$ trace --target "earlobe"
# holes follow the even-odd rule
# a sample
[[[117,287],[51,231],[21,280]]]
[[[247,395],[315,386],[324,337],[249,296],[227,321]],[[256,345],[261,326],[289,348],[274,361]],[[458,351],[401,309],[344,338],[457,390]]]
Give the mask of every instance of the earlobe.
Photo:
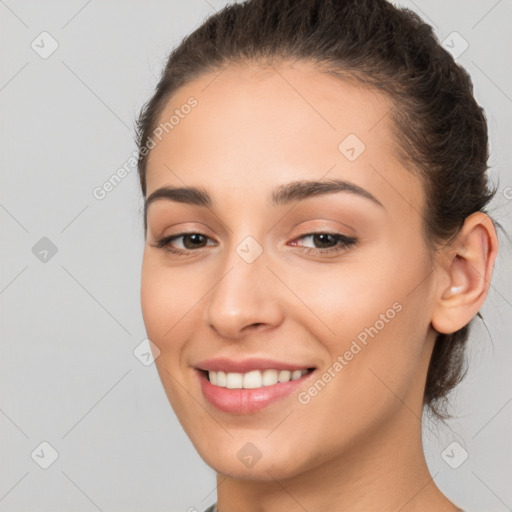
[[[472,318],[476,315],[484,302],[487,295],[498,248],[498,242],[494,226],[489,216],[482,212],[476,212],[466,218],[465,222],[454,242],[439,252],[436,263],[439,280],[436,292],[436,299],[431,320],[432,326],[437,332],[449,334],[458,330],[470,322]]]

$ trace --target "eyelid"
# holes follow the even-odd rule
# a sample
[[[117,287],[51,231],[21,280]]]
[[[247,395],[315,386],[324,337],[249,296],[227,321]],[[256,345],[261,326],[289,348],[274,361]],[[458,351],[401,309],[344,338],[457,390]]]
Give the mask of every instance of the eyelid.
[[[336,233],[347,237],[351,237],[355,235],[355,230],[348,225],[338,221],[334,221],[338,227],[334,226],[327,226],[324,221],[333,222],[333,220],[329,219],[321,220],[316,222],[318,223],[312,225],[297,227],[297,231],[302,234],[321,233]],[[341,229],[344,232],[340,232]]]
[[[320,235],[321,234],[330,235],[337,238],[349,241],[354,241],[357,239],[353,236],[350,236],[336,231],[328,230],[315,230],[311,231],[308,231],[294,238],[292,241],[300,240],[306,238],[310,236]]]
[[[212,237],[206,233],[212,230],[204,228],[202,222],[188,221],[190,222],[178,222],[178,223],[169,225],[166,223],[162,226],[154,225],[154,229],[148,228],[148,237],[156,241],[166,238],[189,234],[200,234],[210,238]]]
[[[177,239],[182,238],[188,235],[200,235],[207,239],[207,241],[213,241],[215,242],[214,246],[219,244],[213,240],[214,239],[205,233],[198,230],[191,230],[189,231],[181,231],[177,233],[163,236],[161,237],[156,237],[155,246],[161,248],[165,245],[167,245],[171,242]],[[193,250],[184,249],[183,251],[188,251],[192,252]],[[207,247],[209,245],[211,246],[212,244],[207,243]]]
[[[309,254],[325,256],[335,256],[343,252],[346,252],[350,247],[358,245],[359,242],[357,238],[352,236],[348,236],[342,233],[325,230],[321,230],[307,232],[292,240],[293,245],[297,247],[297,242],[308,237],[313,237],[320,234],[329,235],[334,238],[335,244],[334,246],[326,248],[317,248],[298,245],[299,249],[304,253]]]

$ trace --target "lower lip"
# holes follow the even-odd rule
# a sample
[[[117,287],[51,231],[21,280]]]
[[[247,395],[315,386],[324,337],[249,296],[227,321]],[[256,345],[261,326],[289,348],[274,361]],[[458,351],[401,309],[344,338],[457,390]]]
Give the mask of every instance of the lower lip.
[[[213,405],[217,408],[225,412],[233,414],[248,414],[259,411],[279,400],[291,394],[299,388],[314,372],[310,372],[296,380],[286,382],[254,389],[229,389],[211,384],[204,372],[198,371],[202,392],[205,398]]]

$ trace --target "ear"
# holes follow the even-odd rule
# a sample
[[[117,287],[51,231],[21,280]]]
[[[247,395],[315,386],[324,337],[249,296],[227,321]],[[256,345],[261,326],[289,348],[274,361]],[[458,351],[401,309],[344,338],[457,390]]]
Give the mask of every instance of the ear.
[[[498,248],[498,241],[495,228],[489,216],[482,212],[476,212],[467,217],[455,240],[448,246],[442,248],[436,255],[436,270],[437,278],[435,302],[432,314],[432,327],[440,333],[453,333],[469,323],[478,312],[487,296]]]

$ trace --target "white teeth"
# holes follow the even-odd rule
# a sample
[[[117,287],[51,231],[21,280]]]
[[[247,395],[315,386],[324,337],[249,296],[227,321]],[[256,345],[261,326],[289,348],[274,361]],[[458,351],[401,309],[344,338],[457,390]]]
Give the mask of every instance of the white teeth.
[[[239,389],[243,388],[243,374],[239,373],[227,373],[226,376],[226,387],[229,389]]]
[[[280,373],[276,370],[271,369],[263,371],[263,375],[262,382],[263,386],[265,386],[274,385],[278,383],[278,373]]]
[[[300,370],[296,370],[291,373],[291,380],[295,380],[299,379],[302,375],[302,371]]]
[[[297,380],[307,373],[307,370],[293,370],[295,371],[268,369],[263,371],[255,370],[248,372],[244,374],[235,372],[211,371],[208,372],[210,383],[217,386],[232,389],[253,389],[277,384],[287,382],[291,380]]]
[[[210,374],[215,373],[216,373],[216,382],[213,384],[215,384],[222,387],[226,387],[226,373],[222,371],[217,371],[219,372],[210,372]]]
[[[246,373],[243,378],[243,388],[248,389],[252,389],[262,387],[262,375],[260,371],[257,370]]]
[[[278,378],[279,382],[288,382],[291,378],[291,372],[286,370],[283,370],[279,372]]]

